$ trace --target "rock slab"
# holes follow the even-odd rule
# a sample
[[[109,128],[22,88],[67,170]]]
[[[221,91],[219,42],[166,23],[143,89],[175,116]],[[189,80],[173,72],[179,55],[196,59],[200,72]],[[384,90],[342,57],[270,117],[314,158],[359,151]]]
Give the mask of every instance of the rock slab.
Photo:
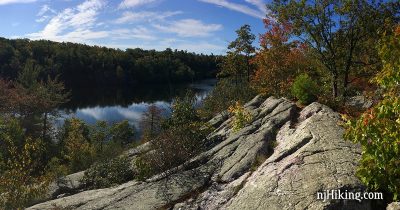
[[[241,209],[369,209],[369,202],[357,202],[337,200],[322,201],[317,199],[317,192],[323,192],[327,190],[337,189],[352,191],[360,191],[364,189],[360,182],[354,175],[358,161],[361,155],[359,147],[343,140],[343,129],[340,125],[340,116],[324,105],[314,103],[299,111],[295,104],[285,99],[279,99],[272,97],[266,99],[258,96],[244,106],[252,116],[252,122],[237,132],[233,131],[230,124],[232,120],[226,113],[221,113],[209,122],[217,128],[209,135],[209,139],[219,139],[218,143],[205,152],[198,155],[173,171],[172,175],[159,174],[144,182],[132,181],[116,187],[81,192],[70,196],[57,199],[38,204],[27,209],[52,209],[56,208],[79,209]],[[138,152],[132,152],[131,156],[135,156]]]

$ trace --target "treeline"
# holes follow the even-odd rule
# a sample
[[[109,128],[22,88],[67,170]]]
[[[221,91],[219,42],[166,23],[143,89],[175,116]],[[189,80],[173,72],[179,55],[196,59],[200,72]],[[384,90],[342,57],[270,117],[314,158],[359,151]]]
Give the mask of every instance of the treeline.
[[[163,51],[137,49],[128,49],[124,51],[120,50],[103,47],[72,43],[61,43],[43,40],[35,41],[24,39],[8,40],[10,39],[0,38],[0,77],[14,80],[27,64],[34,65],[41,70],[40,77],[46,79],[49,75],[52,79],[59,75],[60,80],[64,82],[67,88],[80,87],[117,86],[131,85],[147,83],[169,83],[188,82],[201,79],[215,77],[219,56],[190,53],[191,52],[167,49]]]

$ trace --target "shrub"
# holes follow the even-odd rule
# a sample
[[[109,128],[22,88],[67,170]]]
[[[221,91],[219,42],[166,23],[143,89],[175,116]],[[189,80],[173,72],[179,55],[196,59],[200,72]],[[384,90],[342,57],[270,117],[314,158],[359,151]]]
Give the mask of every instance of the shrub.
[[[110,130],[111,138],[112,141],[120,143],[122,145],[126,145],[133,142],[135,133],[133,126],[131,126],[127,120],[124,120],[124,121],[117,123],[116,123],[112,126]]]
[[[39,139],[33,139],[29,137],[24,137],[24,134],[18,122],[12,119],[9,122],[5,123],[0,118],[0,141],[1,145],[0,158],[0,209],[21,209],[32,203],[33,200],[40,199],[47,192],[47,188],[54,178],[45,171],[41,158],[45,151],[45,147],[43,141]],[[15,142],[15,136],[20,136],[24,138],[22,142]]]
[[[297,77],[296,78],[292,86],[291,91],[292,95],[297,98],[300,103],[305,105],[310,103],[316,100],[317,98],[318,88],[316,83],[306,74],[302,74]]]
[[[241,104],[240,102],[236,102],[234,106],[230,106],[228,110],[233,116],[232,127],[235,132],[241,129],[242,128],[252,120],[252,117],[250,113],[246,110],[244,108]]]
[[[162,133],[151,141],[152,152],[142,154],[140,158],[136,163],[136,168],[139,170],[140,178],[143,179],[155,174],[161,173],[178,166],[187,161],[204,150],[207,142],[206,137],[210,131],[209,126],[201,121],[194,107],[196,102],[194,95],[188,94],[184,98],[176,99],[172,107],[172,116],[164,122]]]
[[[88,169],[86,170],[82,181],[87,188],[91,189],[104,188],[112,186],[116,184],[121,184],[133,179],[134,172],[132,170],[130,165],[130,161],[125,157],[118,157],[104,163],[97,163],[93,165]]]
[[[93,162],[96,154],[95,147],[91,143],[89,136],[89,129],[86,124],[82,121],[76,118],[72,118],[65,122],[64,130],[64,134],[62,154],[62,158],[66,161],[71,173],[83,170],[89,167]]]
[[[151,164],[149,164],[149,159],[146,158],[146,156],[141,156],[136,159],[134,165],[135,165],[136,179],[142,181],[154,174],[154,172],[152,172]]]
[[[212,117],[216,114],[226,110],[231,106],[235,104],[236,101],[248,101],[252,99],[257,93],[252,89],[247,81],[239,81],[237,82],[232,79],[226,78],[219,80],[217,84],[210,94],[209,93],[203,102],[203,105],[200,110],[201,117],[208,119]]]
[[[400,196],[400,134],[400,64],[399,60],[400,54],[400,26],[398,26],[396,35],[386,36],[382,39],[379,54],[382,59],[383,67],[382,71],[376,76],[375,81],[381,88],[384,91],[383,100],[371,109],[367,111],[357,120],[349,120],[347,123],[347,130],[345,134],[345,138],[354,142],[362,144],[362,156],[357,173],[358,177],[372,190],[381,191],[391,194],[394,200],[399,200]]]

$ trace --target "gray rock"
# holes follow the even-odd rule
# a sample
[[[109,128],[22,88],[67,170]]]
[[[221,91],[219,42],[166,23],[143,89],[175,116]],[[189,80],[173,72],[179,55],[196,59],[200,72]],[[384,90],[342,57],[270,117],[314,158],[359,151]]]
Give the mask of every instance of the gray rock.
[[[223,209],[333,209],[369,209],[369,201],[360,202],[356,201],[330,200],[325,201],[317,200],[317,192],[322,192],[333,189],[337,190],[360,191],[364,188],[359,181],[354,175],[357,163],[360,157],[360,149],[351,143],[343,140],[343,129],[338,124],[339,116],[327,107],[316,103],[314,103],[304,109],[299,115],[308,117],[294,128],[290,128],[289,122],[282,127],[277,136],[277,146],[273,154],[248,178],[246,183],[236,196],[231,199],[230,202],[223,206]]]
[[[323,105],[316,103],[311,104],[298,113],[296,105],[285,99],[278,99],[271,97],[265,100],[259,95],[244,106],[252,115],[254,120],[240,130],[234,133],[230,124],[231,120],[226,113],[221,113],[209,122],[217,128],[207,138],[218,137],[219,141],[211,148],[178,167],[157,175],[143,182],[133,181],[111,188],[87,191],[35,205],[27,209],[54,209],[54,207],[80,209],[192,209],[369,209],[369,202],[349,202],[330,200],[324,202],[316,199],[317,193],[332,189],[353,190],[358,191],[364,188],[353,174],[360,156],[360,151],[359,147],[343,140],[343,129],[338,124],[340,116],[329,108]],[[128,156],[133,158],[140,153],[136,150],[128,151]],[[146,151],[147,146],[143,146],[142,150]]]
[[[400,202],[395,202],[391,203],[387,206],[386,210],[400,210]]]
[[[360,95],[356,96],[350,97],[346,99],[346,105],[361,108],[366,109],[370,108],[373,104],[373,101],[369,99],[362,95]]]

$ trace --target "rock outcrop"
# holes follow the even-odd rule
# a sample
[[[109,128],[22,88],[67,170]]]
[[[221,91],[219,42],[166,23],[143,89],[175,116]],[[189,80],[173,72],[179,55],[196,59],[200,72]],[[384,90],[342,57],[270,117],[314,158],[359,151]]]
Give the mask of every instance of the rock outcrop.
[[[278,99],[271,97],[267,99],[258,96],[244,106],[253,115],[253,121],[237,132],[233,132],[230,125],[231,120],[226,113],[221,113],[209,122],[217,128],[208,137],[215,141],[212,148],[190,160],[181,166],[167,173],[157,175],[143,182],[131,181],[116,187],[86,191],[38,204],[27,209],[53,209],[57,208],[82,209],[266,209],[369,209],[369,203],[365,202],[337,200],[317,200],[317,192],[323,192],[327,190],[362,191],[363,187],[354,174],[359,159],[361,155],[359,147],[343,140],[343,129],[340,125],[340,116],[324,105],[314,103],[300,110],[291,102],[285,99]],[[135,150],[128,153],[131,158],[135,158],[139,151]]]

